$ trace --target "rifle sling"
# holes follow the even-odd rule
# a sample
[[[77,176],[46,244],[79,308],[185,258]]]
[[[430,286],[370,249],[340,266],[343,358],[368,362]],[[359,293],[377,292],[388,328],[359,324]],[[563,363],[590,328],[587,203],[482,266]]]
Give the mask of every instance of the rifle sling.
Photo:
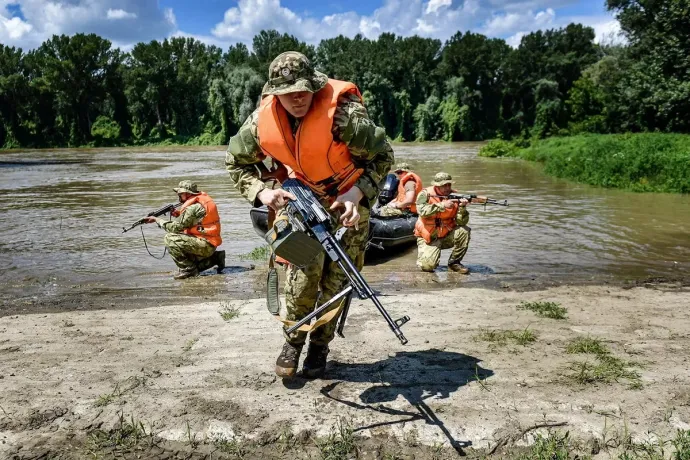
[[[269,267],[267,275],[267,308],[270,313],[287,328],[295,324],[296,321],[287,320],[280,317],[279,277],[275,264],[275,254],[270,244],[271,254],[269,258]],[[330,310],[323,314],[313,323],[300,326],[297,330],[303,332],[309,332],[329,322],[340,314],[346,302],[341,301],[338,307]],[[276,213],[273,209],[269,207],[268,214],[268,228],[272,227],[275,220]]]

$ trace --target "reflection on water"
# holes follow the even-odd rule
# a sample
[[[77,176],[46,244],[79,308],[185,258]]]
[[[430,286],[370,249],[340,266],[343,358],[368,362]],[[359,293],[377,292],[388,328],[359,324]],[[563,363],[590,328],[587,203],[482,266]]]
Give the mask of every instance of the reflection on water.
[[[220,150],[176,148],[152,152],[140,149],[109,149],[14,152],[0,155],[0,175],[4,192],[0,197],[0,216],[6,227],[0,240],[0,252],[4,261],[0,269],[0,293],[16,297],[44,296],[79,289],[154,289],[161,287],[184,290],[204,285],[215,292],[234,292],[236,287],[246,284],[247,273],[230,273],[189,282],[172,281],[170,275],[175,266],[168,257],[160,261],[148,257],[138,230],[121,235],[122,227],[177,198],[172,189],[181,179],[192,178],[216,200],[222,220],[223,246],[230,261],[262,244],[250,226],[249,205],[233,188],[223,166],[224,152]],[[535,165],[517,160],[498,160],[476,157],[478,145],[473,143],[396,145],[396,161],[405,160],[428,183],[440,169],[453,175],[457,191],[476,192],[509,201],[509,208],[471,206],[472,241],[465,262],[476,272],[469,279],[495,279],[499,277],[560,277],[576,281],[595,278],[620,279],[688,273],[690,260],[690,196],[663,194],[640,194],[589,187],[543,176]],[[409,283],[417,251],[412,246],[395,257],[371,260],[364,274],[378,284]],[[153,254],[162,254],[162,230],[153,225],[143,227]],[[463,279],[444,270],[448,251],[444,251],[441,267],[434,280]],[[263,279],[258,270],[248,278]]]

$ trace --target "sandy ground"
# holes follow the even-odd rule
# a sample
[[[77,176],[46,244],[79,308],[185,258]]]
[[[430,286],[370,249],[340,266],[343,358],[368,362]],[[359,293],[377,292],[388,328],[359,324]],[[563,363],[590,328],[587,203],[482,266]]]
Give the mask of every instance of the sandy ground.
[[[20,315],[0,317],[0,458],[111,458],[94,446],[94,436],[118,426],[119,414],[154,431],[158,445],[135,458],[220,458],[214,439],[255,446],[228,458],[319,458],[318,443],[340,426],[352,429],[364,447],[358,448],[359,458],[442,458],[528,445],[550,425],[566,432],[592,455],[609,457],[628,437],[633,443],[672,437],[677,429],[690,429],[690,291],[687,287],[656,285],[652,287],[564,286],[529,292],[469,289],[387,295],[379,297],[394,318],[406,314],[412,319],[404,328],[409,344],[402,347],[369,301],[354,301],[344,338],[333,341],[326,379],[281,381],[273,375],[273,365],[282,343],[279,325],[266,311],[264,300],[213,302],[192,305]],[[597,363],[595,356],[565,353],[567,345],[577,337],[597,338],[632,371],[640,375],[610,383],[576,383],[574,363]],[[566,320],[543,318],[515,306],[529,301],[554,301],[567,308]],[[527,345],[486,341],[488,331],[525,331],[534,332],[537,340]],[[385,447],[368,440],[389,439],[400,451],[399,457],[384,454]],[[225,321],[219,311],[237,308],[239,316]]]

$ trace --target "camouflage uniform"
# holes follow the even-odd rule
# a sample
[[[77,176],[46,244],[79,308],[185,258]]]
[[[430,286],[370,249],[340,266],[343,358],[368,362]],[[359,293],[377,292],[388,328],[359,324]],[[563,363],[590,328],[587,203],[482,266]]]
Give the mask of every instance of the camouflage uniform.
[[[400,209],[396,207],[391,206],[390,203],[378,209],[378,215],[386,217],[396,217],[401,216],[405,214],[405,210]],[[409,164],[405,163],[400,163],[395,166],[394,171],[399,179],[402,172],[411,171]],[[415,191],[415,183],[412,181],[408,181],[404,187],[406,192]],[[393,200],[394,202],[397,200]]]
[[[417,238],[418,250],[417,266],[424,271],[432,271],[438,267],[442,249],[453,249],[448,260],[448,266],[460,263],[467,252],[470,240],[471,230],[467,225],[469,221],[469,213],[464,206],[459,206],[456,218],[457,227],[443,238],[439,239],[433,239],[429,245],[423,238]],[[432,216],[445,210],[443,203],[428,203],[429,198],[427,190],[422,190],[417,197],[416,204],[418,215],[422,217]],[[437,186],[450,182],[450,174],[440,173],[435,176],[435,181],[431,184]]]
[[[369,210],[377,198],[379,182],[392,166],[394,154],[384,130],[373,123],[360,99],[355,95],[347,93],[339,98],[335,111],[332,132],[335,139],[344,142],[348,147],[356,165],[365,169],[364,173],[355,184],[364,194],[367,204],[357,207],[361,217],[357,230],[351,228],[345,233],[342,243],[344,249],[359,268],[363,265],[363,256],[368,233]],[[329,299],[343,287],[346,277],[337,265],[325,260],[323,253],[307,266],[300,269],[293,266],[287,266],[285,289],[288,319],[301,319],[314,309],[316,302],[323,303]],[[230,139],[225,162],[232,181],[241,194],[256,206],[262,205],[256,196],[267,187],[261,180],[255,165],[265,159],[258,136],[258,109],[251,114],[237,133]],[[277,95],[300,91],[316,92],[327,84],[327,76],[312,69],[306,57],[296,52],[288,52],[280,55],[273,62],[269,71],[271,80],[264,86],[262,95]],[[311,332],[311,343],[326,344],[333,339],[335,320]],[[286,339],[292,344],[299,346],[306,341],[306,333],[296,333]],[[283,75],[288,74],[298,78],[281,81],[281,70],[289,68]],[[301,120],[291,118],[294,135]]]
[[[202,221],[206,214],[204,207],[199,202],[189,206],[174,220],[167,220],[159,217],[155,219],[159,227],[165,230],[164,243],[168,250],[172,259],[181,271],[190,271],[194,270],[203,271],[215,265],[214,261],[211,257],[214,253],[216,248],[205,239],[183,234],[184,229],[190,228]],[[196,193],[196,185],[189,181],[183,181],[173,190],[191,193]]]

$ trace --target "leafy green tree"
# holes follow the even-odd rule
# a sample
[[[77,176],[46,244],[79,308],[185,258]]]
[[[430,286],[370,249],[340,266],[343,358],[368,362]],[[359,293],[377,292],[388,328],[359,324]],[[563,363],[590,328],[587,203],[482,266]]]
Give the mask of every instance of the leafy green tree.
[[[220,121],[220,125],[222,136],[222,142],[226,142],[239,128],[256,107],[264,84],[264,79],[260,77],[256,71],[247,67],[237,67],[231,69],[227,67],[228,72],[213,80],[210,86],[208,103],[215,119]]]
[[[42,79],[54,94],[55,111],[57,116],[56,125],[70,145],[81,145],[91,140],[91,124],[103,111],[104,102],[111,96],[107,92],[109,79],[117,80],[123,55],[119,51],[111,48],[111,42],[93,34],[77,34],[71,37],[65,35],[55,36],[30,53],[34,66],[35,76]]]
[[[253,68],[261,75],[268,76],[268,68],[273,59],[283,52],[290,51],[298,51],[302,53],[312,61],[315,57],[315,51],[314,47],[299,40],[295,37],[286,33],[281,34],[275,30],[261,30],[258,35],[254,36],[252,43],[253,51],[250,61]]]

